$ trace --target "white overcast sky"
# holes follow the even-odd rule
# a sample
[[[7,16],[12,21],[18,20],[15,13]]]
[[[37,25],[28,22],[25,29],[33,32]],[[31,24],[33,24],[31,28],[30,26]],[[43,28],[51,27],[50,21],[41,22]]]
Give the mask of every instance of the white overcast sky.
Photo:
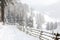
[[[20,0],[24,3],[28,3],[27,4],[34,9],[39,11],[45,13],[54,18],[56,18],[60,19],[60,0]]]
[[[59,2],[60,0],[20,0],[24,3],[26,3],[32,6],[35,5],[49,5]]]

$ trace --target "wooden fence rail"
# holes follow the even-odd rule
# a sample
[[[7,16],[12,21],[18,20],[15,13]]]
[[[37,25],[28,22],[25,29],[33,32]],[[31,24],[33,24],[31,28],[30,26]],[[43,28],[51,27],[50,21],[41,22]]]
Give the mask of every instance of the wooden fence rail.
[[[30,35],[36,37],[37,37],[41,40],[59,40],[60,38],[59,39],[60,35],[59,33],[51,33],[46,31],[42,31],[37,29],[29,28],[22,28],[25,29],[25,32]]]

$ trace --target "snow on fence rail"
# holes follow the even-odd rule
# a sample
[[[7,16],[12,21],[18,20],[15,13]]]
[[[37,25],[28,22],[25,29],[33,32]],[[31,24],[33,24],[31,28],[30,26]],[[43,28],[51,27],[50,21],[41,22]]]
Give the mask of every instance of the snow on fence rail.
[[[46,31],[42,31],[37,29],[29,28],[25,28],[21,27],[20,30],[21,30],[32,36],[37,37],[41,40],[59,40],[60,38],[59,39],[60,34],[56,33],[58,34],[54,33],[51,33]]]
[[[31,28],[27,29],[26,33],[27,31],[28,33],[29,34],[35,37],[39,37],[40,40],[51,40],[55,38],[55,34],[54,36],[53,34],[48,32],[42,31],[35,29],[29,29]],[[47,36],[47,34],[48,34],[48,35]]]

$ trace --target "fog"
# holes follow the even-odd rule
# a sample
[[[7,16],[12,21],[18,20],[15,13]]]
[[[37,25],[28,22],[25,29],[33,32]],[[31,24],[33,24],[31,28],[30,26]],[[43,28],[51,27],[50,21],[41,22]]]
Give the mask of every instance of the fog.
[[[23,2],[21,3],[26,3],[27,4],[35,10],[40,11],[42,13],[46,14],[51,17],[56,19],[60,20],[60,10],[59,12],[60,8],[60,0],[20,0]]]

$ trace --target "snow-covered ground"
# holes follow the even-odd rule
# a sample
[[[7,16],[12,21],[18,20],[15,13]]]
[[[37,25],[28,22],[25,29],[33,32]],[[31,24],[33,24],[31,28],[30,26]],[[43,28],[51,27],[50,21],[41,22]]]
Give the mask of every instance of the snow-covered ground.
[[[0,40],[41,40],[37,37],[35,37],[25,33],[25,32],[20,31],[17,27],[17,25],[10,25],[4,24],[6,25],[2,25],[2,23],[0,23]],[[51,38],[44,36],[45,37],[51,40],[53,40]],[[59,31],[60,26],[58,29]],[[56,31],[55,30],[55,32],[56,32]],[[48,35],[48,34],[47,33],[47,35]]]
[[[39,38],[34,37],[27,34],[19,30],[16,26],[17,25],[9,25],[5,24],[7,25],[2,25],[2,23],[0,23],[0,40],[39,40]]]

